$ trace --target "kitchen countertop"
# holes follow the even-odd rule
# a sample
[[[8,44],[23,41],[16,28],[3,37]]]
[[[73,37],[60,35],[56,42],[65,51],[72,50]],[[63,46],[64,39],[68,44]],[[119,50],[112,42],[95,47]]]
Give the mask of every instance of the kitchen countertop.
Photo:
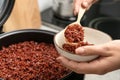
[[[85,75],[85,80],[120,80],[120,70],[115,70],[117,71],[113,71],[108,73],[104,75],[100,75],[88,74]]]
[[[42,25],[40,29],[44,30],[53,31],[51,32],[56,32],[56,33],[60,31],[58,30],[56,30],[52,28],[48,27],[44,25]]]

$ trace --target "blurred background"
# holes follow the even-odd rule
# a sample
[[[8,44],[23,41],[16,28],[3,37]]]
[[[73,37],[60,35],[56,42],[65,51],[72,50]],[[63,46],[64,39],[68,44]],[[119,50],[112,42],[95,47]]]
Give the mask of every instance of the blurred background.
[[[92,6],[84,15],[81,21],[81,24],[86,27],[92,27],[92,28],[100,30],[110,35],[114,39],[119,39],[120,37],[120,8],[119,10],[120,6],[120,0],[99,0],[98,2],[93,5]],[[70,23],[75,21],[76,20],[76,16],[74,16],[73,11],[73,0],[43,0],[45,1],[41,0],[38,0],[41,13],[42,20],[45,25],[48,25],[45,23],[53,24],[51,25],[56,25],[62,28],[63,28]]]

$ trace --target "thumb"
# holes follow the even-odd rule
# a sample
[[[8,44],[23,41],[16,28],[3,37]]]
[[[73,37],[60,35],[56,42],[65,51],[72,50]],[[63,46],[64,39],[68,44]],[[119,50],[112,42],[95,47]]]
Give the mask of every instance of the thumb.
[[[91,5],[98,1],[99,0],[84,0],[81,5],[85,8],[89,9]]]
[[[76,54],[87,56],[90,55],[97,55],[106,56],[110,55],[108,52],[108,50],[106,46],[102,45],[96,45],[92,46],[86,46],[80,47],[75,50]]]

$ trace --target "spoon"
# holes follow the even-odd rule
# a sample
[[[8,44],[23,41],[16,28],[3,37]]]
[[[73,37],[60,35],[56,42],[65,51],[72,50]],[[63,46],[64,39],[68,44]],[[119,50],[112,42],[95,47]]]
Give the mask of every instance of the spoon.
[[[80,8],[78,14],[77,20],[74,22],[70,24],[76,24],[74,23],[79,24],[82,25],[80,23],[81,19],[83,16],[86,10],[85,8]]]
[[[69,49],[73,49],[72,52],[74,49],[75,48],[78,46],[81,46],[81,43],[84,43],[84,32],[83,27],[81,27],[80,21],[82,17],[85,12],[85,8],[84,10],[83,8],[79,10],[78,17],[76,21],[70,24],[64,29],[58,33],[57,34],[54,39],[54,42],[58,42],[61,44],[58,44],[59,48],[61,48],[61,49],[66,47],[64,46],[71,48]],[[56,37],[57,36],[59,37]]]
[[[70,44],[75,44],[81,41],[83,41],[84,36],[83,32],[84,34],[82,27],[80,23],[82,17],[86,10],[85,8],[80,8],[77,19],[76,21],[68,25],[64,30],[64,35],[62,36],[64,36],[67,43]],[[77,35],[78,35],[78,36],[77,37]]]

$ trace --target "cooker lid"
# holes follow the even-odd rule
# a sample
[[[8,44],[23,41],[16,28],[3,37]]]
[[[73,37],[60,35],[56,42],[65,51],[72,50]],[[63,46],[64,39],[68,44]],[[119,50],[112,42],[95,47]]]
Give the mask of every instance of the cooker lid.
[[[0,0],[0,27],[3,25],[9,16],[12,10],[15,0]]]

